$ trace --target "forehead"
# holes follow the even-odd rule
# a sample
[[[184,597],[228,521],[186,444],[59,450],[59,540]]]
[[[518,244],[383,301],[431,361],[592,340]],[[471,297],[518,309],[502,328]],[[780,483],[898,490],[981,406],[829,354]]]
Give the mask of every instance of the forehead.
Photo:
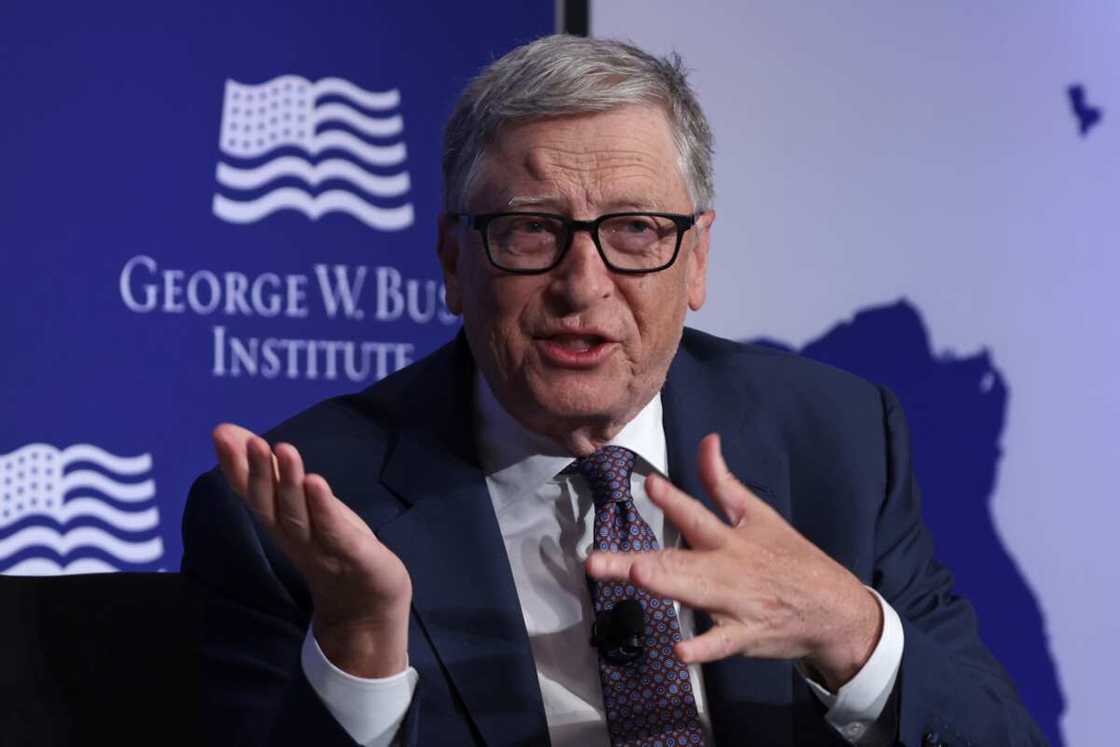
[[[680,159],[666,118],[660,107],[631,105],[604,112],[537,119],[506,126],[486,150],[471,201],[480,209],[539,207],[581,211],[596,211],[627,206],[640,208],[687,211],[690,207],[680,168]]]

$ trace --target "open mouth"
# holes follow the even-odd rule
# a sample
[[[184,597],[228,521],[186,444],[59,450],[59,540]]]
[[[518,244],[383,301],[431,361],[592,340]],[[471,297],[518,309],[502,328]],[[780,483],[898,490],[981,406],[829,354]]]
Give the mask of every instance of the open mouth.
[[[549,342],[566,350],[576,352],[584,352],[592,349],[606,342],[605,338],[597,335],[558,335],[547,338]]]
[[[560,333],[537,338],[538,344],[546,360],[554,364],[566,367],[583,368],[597,365],[612,351],[616,344],[613,340],[598,334]]]

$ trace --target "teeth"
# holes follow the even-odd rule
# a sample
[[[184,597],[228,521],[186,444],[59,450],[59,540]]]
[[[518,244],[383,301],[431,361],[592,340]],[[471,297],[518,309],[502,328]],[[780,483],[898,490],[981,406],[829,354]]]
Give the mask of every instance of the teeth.
[[[559,336],[554,338],[555,342],[567,349],[580,352],[586,351],[590,349],[598,343],[598,338],[591,336]]]

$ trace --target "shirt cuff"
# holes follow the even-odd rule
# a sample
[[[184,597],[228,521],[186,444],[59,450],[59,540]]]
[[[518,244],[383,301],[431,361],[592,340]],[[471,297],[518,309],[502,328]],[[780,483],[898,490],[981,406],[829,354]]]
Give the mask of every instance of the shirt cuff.
[[[883,713],[895,685],[901,665],[904,645],[904,634],[900,618],[896,612],[874,589],[868,588],[878,600],[883,616],[883,630],[879,641],[867,662],[854,677],[834,694],[811,679],[803,669],[798,669],[816,696],[828,709],[824,719],[850,744],[860,744],[869,731],[879,732],[883,730],[871,728],[883,717],[891,716]]]
[[[351,738],[364,747],[387,747],[392,742],[409,707],[419,678],[418,672],[410,666],[400,673],[384,678],[363,678],[348,674],[331,663],[322,651],[309,627],[301,650],[301,664],[306,678],[326,707]]]

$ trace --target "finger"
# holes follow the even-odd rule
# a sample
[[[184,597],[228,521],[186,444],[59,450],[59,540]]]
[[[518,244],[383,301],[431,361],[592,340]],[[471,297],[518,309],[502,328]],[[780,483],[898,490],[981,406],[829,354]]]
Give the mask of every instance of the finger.
[[[720,547],[726,539],[727,527],[701,503],[687,494],[659,475],[651,474],[646,480],[645,486],[647,494],[652,501],[679,530],[690,546],[696,549],[712,549]]]
[[[304,477],[303,486],[307,501],[309,521],[312,535],[315,541],[330,553],[350,556],[354,551],[354,542],[360,538],[366,542],[371,534],[367,525],[342,502],[334,495],[325,479],[318,475],[312,474]]]
[[[652,552],[628,553],[595,552],[589,556],[586,566],[589,575],[599,581],[630,582],[660,597],[667,597],[692,607],[712,611],[722,610],[728,606],[723,585],[713,582],[713,575],[707,564],[707,557],[694,551],[671,549]]]
[[[639,553],[630,566],[629,581],[654,595],[671,599],[693,608],[711,612],[720,612],[728,608],[733,600],[727,598],[728,592],[712,569],[707,555],[691,550],[668,549],[650,553]]]
[[[266,441],[258,437],[253,437],[248,441],[247,448],[248,470],[247,490],[244,497],[250,507],[268,527],[274,526],[276,513],[275,506],[275,482],[272,453]]]
[[[746,517],[753,494],[738,480],[728,468],[722,454],[720,436],[714,433],[705,437],[700,443],[698,451],[698,471],[701,482],[707,492],[724,513],[732,527],[738,527]]]
[[[217,457],[223,473],[235,492],[242,496],[246,496],[249,468],[247,453],[248,441],[255,435],[246,429],[230,423],[224,423],[216,426],[212,433],[212,439]]]
[[[310,528],[306,498],[303,486],[304,478],[304,468],[301,456],[295,447],[287,443],[277,445],[274,451],[276,457],[279,477],[276,487],[276,518],[278,523],[287,534],[290,539],[305,544],[310,538]]]
[[[700,636],[674,644],[674,652],[679,660],[686,664],[712,662],[745,652],[749,642],[746,629],[741,626],[732,624],[717,624]]]
[[[586,571],[591,577],[601,581],[625,581],[629,580],[632,565],[643,553],[595,551],[588,556],[585,566]]]

